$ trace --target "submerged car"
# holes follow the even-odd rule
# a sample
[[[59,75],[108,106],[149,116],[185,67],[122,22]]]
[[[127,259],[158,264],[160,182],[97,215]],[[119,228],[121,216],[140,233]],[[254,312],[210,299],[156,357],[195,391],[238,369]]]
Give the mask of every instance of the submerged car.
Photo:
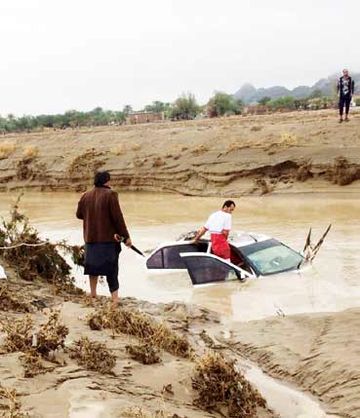
[[[150,254],[146,261],[147,268],[151,270],[156,269],[166,270],[183,269],[187,270],[194,285],[237,279],[242,280],[252,277],[265,276],[298,269],[307,261],[306,257],[276,239],[260,234],[247,233],[243,232],[231,236],[229,240],[231,252],[231,261],[229,262],[211,253],[211,241],[203,239],[198,242],[191,241],[185,239],[164,244],[159,247]]]

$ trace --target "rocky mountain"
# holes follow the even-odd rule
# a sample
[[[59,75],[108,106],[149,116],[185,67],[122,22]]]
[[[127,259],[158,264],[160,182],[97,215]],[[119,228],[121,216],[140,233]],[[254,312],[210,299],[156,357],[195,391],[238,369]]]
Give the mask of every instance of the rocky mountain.
[[[274,99],[285,96],[291,96],[295,98],[305,98],[312,94],[315,90],[320,90],[323,95],[330,96],[335,93],[336,82],[338,75],[336,74],[319,80],[312,86],[298,86],[291,90],[281,86],[275,86],[267,88],[255,88],[251,83],[246,83],[234,94],[235,98],[240,99],[247,104],[258,102],[260,100],[264,97],[269,97]],[[355,90],[357,94],[360,94],[360,73],[353,73],[352,76],[355,82]]]

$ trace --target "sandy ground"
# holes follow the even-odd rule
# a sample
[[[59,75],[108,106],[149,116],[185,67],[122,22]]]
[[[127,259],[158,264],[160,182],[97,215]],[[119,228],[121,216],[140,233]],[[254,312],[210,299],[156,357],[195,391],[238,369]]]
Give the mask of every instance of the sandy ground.
[[[241,116],[219,119],[122,126],[62,130],[58,131],[51,130],[35,133],[11,134],[0,137],[0,185],[3,190],[25,186],[49,190],[67,189],[84,190],[91,182],[94,170],[102,168],[111,170],[115,185],[122,190],[149,190],[175,192],[189,195],[212,196],[217,195],[236,196],[277,192],[339,191],[345,184],[348,191],[359,192],[360,166],[360,112],[353,111],[351,122],[338,124],[335,109],[325,111],[299,112],[259,116]]]
[[[213,411],[205,412],[192,404],[196,396],[191,385],[191,378],[194,374],[194,362],[162,351],[160,364],[144,365],[130,358],[124,346],[139,343],[137,338],[121,334],[112,338],[109,330],[94,331],[89,328],[86,317],[97,307],[86,305],[84,297],[68,298],[54,295],[52,288],[42,283],[30,283],[11,279],[0,283],[6,285],[19,300],[33,307],[31,314],[37,324],[45,322],[49,309],[55,307],[61,310],[61,321],[70,329],[65,344],[67,348],[81,336],[88,336],[90,340],[104,342],[116,356],[115,375],[107,375],[81,367],[62,350],[56,351],[57,364],[46,362],[49,372],[30,378],[24,378],[24,370],[19,361],[20,353],[0,353],[0,382],[3,387],[16,388],[22,411],[32,417],[171,417],[176,418],[195,417],[221,417],[219,413]],[[292,384],[315,397],[329,416],[357,418],[360,414],[360,376],[359,333],[360,309],[354,309],[335,314],[301,315],[241,323],[223,322],[217,315],[203,308],[176,303],[164,304],[153,304],[130,298],[124,298],[120,309],[136,308],[150,315],[153,319],[166,322],[173,330],[186,336],[194,349],[200,355],[208,350],[214,350],[240,362],[246,358],[252,360],[270,375]],[[0,319],[17,318],[26,314],[1,308]],[[257,417],[273,417],[279,416],[270,410],[258,407]],[[0,336],[0,347],[4,341],[5,336],[3,332]]]

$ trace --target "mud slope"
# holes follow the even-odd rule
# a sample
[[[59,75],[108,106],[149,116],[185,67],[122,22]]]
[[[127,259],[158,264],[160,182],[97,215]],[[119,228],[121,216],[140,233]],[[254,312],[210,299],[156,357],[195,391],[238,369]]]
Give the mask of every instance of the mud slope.
[[[261,321],[251,321],[247,323],[240,323],[234,327],[230,344],[233,351],[243,354],[259,364],[261,368],[271,375],[292,382],[313,394],[327,405],[327,413],[346,418],[358,418],[360,414],[360,358],[359,351],[360,337],[357,331],[360,325],[360,310],[357,308],[334,314],[298,315]]]
[[[360,175],[360,113],[353,112],[352,119],[349,123],[338,124],[335,111],[299,112],[261,116],[233,117],[223,119],[108,127],[87,129],[50,130],[37,133],[11,134],[0,137],[0,187],[4,189],[26,187],[54,190],[61,189],[82,190],[89,186],[95,169],[110,169],[116,186],[124,190],[142,190],[165,191],[194,195],[223,195],[264,194],[272,192],[283,192],[343,190],[358,191]]]

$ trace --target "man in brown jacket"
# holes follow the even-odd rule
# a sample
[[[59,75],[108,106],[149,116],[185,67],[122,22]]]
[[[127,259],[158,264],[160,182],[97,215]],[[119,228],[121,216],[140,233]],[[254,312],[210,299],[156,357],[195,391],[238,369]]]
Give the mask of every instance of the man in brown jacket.
[[[77,218],[83,220],[83,229],[85,245],[85,268],[84,273],[89,275],[90,283],[91,297],[95,298],[98,279],[98,276],[106,276],[114,305],[118,303],[118,290],[119,286],[118,277],[118,259],[121,248],[120,242],[123,241],[129,248],[132,244],[119,203],[117,193],[110,188],[110,174],[106,171],[96,173],[94,181],[94,188],[83,194],[79,202],[76,214]]]

